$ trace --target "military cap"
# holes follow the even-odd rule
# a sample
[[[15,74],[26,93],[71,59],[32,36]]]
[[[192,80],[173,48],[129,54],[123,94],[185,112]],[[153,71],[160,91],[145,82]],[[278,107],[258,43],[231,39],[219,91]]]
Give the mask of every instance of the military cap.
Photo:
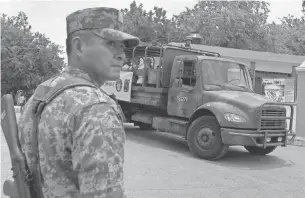
[[[77,11],[72,13],[66,17],[67,27],[67,36],[71,35],[71,34],[80,30],[91,30],[95,34],[103,38],[112,40],[116,40],[125,42],[125,46],[128,48],[132,48],[137,46],[140,42],[139,38],[126,33],[122,32],[123,22],[123,17],[122,13],[118,10],[114,8],[99,7],[97,8],[89,8]]]

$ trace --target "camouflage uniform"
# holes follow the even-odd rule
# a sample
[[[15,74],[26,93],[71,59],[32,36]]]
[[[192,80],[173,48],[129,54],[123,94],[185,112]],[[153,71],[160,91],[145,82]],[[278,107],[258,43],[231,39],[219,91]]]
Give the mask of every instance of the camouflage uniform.
[[[123,125],[123,115],[117,103],[99,88],[79,86],[64,91],[46,106],[42,112],[40,121],[38,125],[38,140],[39,158],[42,180],[42,190],[45,198],[76,198],[80,197],[93,198],[124,198],[123,173],[124,153],[125,133]],[[94,8],[75,12],[67,17],[68,35],[71,33],[81,29],[91,29],[102,36],[115,40],[125,40],[131,48],[138,44],[139,40],[135,37],[116,30],[120,27],[121,23],[116,10],[109,8]],[[33,95],[25,105],[24,112],[20,117],[19,124],[20,140],[23,152],[24,150],[28,163],[33,163],[34,154],[31,145],[33,126],[32,112],[33,104]],[[94,83],[88,74],[79,69],[69,66],[59,75],[42,83],[42,85],[48,87],[54,87],[59,82],[72,76],[82,78]],[[102,29],[107,27],[115,29]]]

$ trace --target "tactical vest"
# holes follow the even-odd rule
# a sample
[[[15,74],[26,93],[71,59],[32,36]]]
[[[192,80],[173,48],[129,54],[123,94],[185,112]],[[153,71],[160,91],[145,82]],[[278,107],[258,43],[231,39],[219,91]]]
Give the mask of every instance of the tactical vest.
[[[32,139],[32,148],[33,160],[34,162],[29,164],[29,168],[32,174],[35,184],[34,188],[40,196],[39,197],[43,198],[42,188],[41,187],[42,183],[42,179],[41,175],[38,145],[38,126],[41,116],[43,109],[54,99],[65,90],[73,88],[79,86],[84,86],[101,89],[95,85],[88,80],[78,77],[72,77],[64,80],[59,81],[55,87],[51,87],[43,85],[39,85],[35,91],[33,96],[32,107],[32,118],[33,122]]]

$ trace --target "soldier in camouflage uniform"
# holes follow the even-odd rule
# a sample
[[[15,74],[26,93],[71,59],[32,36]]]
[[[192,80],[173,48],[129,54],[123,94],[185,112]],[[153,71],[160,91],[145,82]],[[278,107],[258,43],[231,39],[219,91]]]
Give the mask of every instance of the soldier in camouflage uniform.
[[[191,44],[192,42],[192,38],[191,37],[187,37],[185,40],[185,44],[184,47],[189,48],[193,48]]]
[[[67,41],[68,67],[58,76],[44,82],[39,86],[51,88],[61,81],[71,77],[79,77],[88,81],[97,86],[96,88],[80,86],[65,90],[47,105],[42,112],[38,127],[38,138],[39,160],[42,182],[42,191],[45,198],[77,198],[82,197],[91,198],[124,198],[123,173],[125,132],[123,126],[123,115],[117,103],[99,88],[106,81],[112,81],[118,79],[125,58],[124,47],[133,48],[139,44],[139,39],[131,35],[119,31],[123,25],[122,16],[118,10],[111,8],[91,8],[74,12],[67,17]],[[33,95],[27,103],[19,121],[20,142],[29,164],[34,163],[33,158],[34,154],[31,146],[33,126],[33,120],[31,112],[33,105]]]

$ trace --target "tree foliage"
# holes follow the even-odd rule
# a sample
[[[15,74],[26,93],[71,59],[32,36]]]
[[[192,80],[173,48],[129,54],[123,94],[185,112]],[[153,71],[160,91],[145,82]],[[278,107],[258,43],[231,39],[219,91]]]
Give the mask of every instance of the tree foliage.
[[[64,65],[63,59],[61,56],[63,52],[61,47],[50,41],[44,34],[37,32],[32,32],[31,27],[28,22],[28,18],[24,12],[20,12],[17,16],[10,17],[2,13],[1,22],[1,94],[10,93],[16,93],[16,91],[21,89],[30,94],[37,86],[39,84],[48,78],[59,72],[59,71]]]
[[[291,15],[286,16],[288,17],[284,17],[280,20],[282,21],[281,30],[283,32],[280,37],[280,41],[282,42],[289,53],[297,55],[305,55],[305,12],[303,9],[303,16],[300,18],[296,18]]]
[[[125,31],[137,36],[144,42],[153,42],[155,41],[165,43],[175,41],[182,42],[184,38],[192,32],[199,32],[203,39],[203,44],[215,46],[262,51],[267,51],[277,53],[283,53],[301,55],[305,55],[304,47],[305,27],[304,16],[297,18],[291,15],[281,18],[282,24],[269,24],[267,20],[270,12],[269,7],[269,3],[262,1],[200,1],[192,8],[187,8],[181,13],[170,18],[167,17],[167,12],[162,8],[154,7],[153,10],[147,11],[143,9],[143,4],[137,5],[136,1],[132,1],[129,9],[123,9],[125,24]]]
[[[172,25],[172,21],[167,18],[167,11],[161,8],[155,6],[153,9],[154,10],[146,11],[143,8],[143,4],[137,5],[135,1],[130,4],[130,8],[123,9],[122,11],[124,15],[124,31],[139,37],[142,42],[148,42],[155,41],[163,43],[167,43],[169,39],[169,34],[173,28]]]

